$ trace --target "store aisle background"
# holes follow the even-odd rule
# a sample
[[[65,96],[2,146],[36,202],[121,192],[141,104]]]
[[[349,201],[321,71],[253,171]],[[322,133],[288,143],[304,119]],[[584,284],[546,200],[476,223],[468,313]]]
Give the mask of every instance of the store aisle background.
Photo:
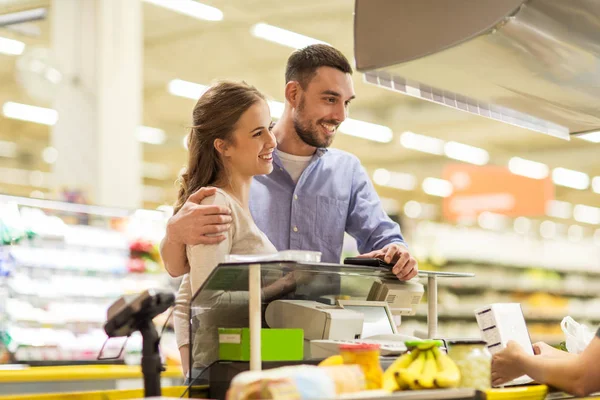
[[[91,59],[69,55],[68,45],[75,49],[102,36],[102,19],[81,19],[79,43],[62,41],[56,34],[69,28],[57,20],[58,2],[69,13],[65,0],[0,0],[0,21],[16,21],[25,12],[43,15],[40,19],[0,26],[0,193],[28,198],[79,202],[128,209],[122,216],[152,225],[150,241],[158,243],[165,215],[176,196],[175,180],[187,157],[184,141],[191,110],[204,85],[221,78],[246,80],[270,96],[273,116],[278,117],[283,99],[285,61],[292,49],[319,40],[333,45],[353,60],[353,2],[348,0],[289,0],[283,5],[275,0],[203,0],[208,9],[191,0],[181,0],[182,10],[165,9],[163,0],[141,0],[138,11],[141,36],[137,42],[119,39],[119,32],[135,32],[136,26],[112,25],[114,47],[94,53],[105,64],[84,64]],[[561,140],[405,96],[364,83],[362,73],[353,74],[357,98],[349,109],[352,120],[343,124],[333,146],[356,155],[372,177],[387,212],[398,219],[415,255],[421,260],[421,268],[476,272],[476,279],[443,283],[440,294],[440,333],[446,336],[477,336],[472,309],[484,303],[516,300],[523,304],[533,340],[563,341],[559,323],[566,314],[596,327],[600,322],[597,294],[600,290],[600,182],[599,143],[581,139]],[[92,297],[110,292],[99,305],[115,298],[119,290],[134,291],[146,287],[141,282],[126,288],[116,287],[85,261],[91,250],[110,256],[116,251],[118,273],[129,273],[130,244],[144,236],[124,228],[120,218],[68,212],[60,214],[69,227],[38,213],[29,213],[36,224],[52,234],[56,223],[64,230],[61,241],[61,268],[68,267],[78,275],[96,275],[78,277],[71,287],[91,289],[84,295]],[[536,206],[521,212],[517,202],[514,214],[508,217],[489,210],[497,198],[493,188],[474,183],[487,179],[520,201],[535,200]],[[51,238],[27,249],[25,264],[43,265],[57,247]],[[5,292],[38,310],[49,307],[32,299],[30,283]],[[93,100],[86,112],[65,94],[77,87]],[[401,330],[408,332],[426,327],[425,312],[413,318],[405,318]],[[175,285],[164,274],[135,275],[134,279],[151,277],[151,285]],[[70,182],[62,171],[89,171],[89,179]],[[37,310],[26,324],[52,327]],[[26,279],[56,279],[56,272],[27,273]],[[100,11],[100,0],[81,0],[87,9]],[[131,193],[120,197],[115,189],[119,181]],[[122,2],[110,0],[114,12],[125,12]],[[69,57],[81,63],[60,67]],[[119,99],[120,89],[132,95],[131,99]],[[353,243],[348,239],[346,255],[353,253]],[[119,87],[111,91],[102,76]],[[467,216],[463,212],[474,208],[480,211]],[[490,178],[501,169],[501,180]],[[84,328],[68,325],[69,332]],[[532,192],[541,185],[550,189]],[[136,212],[137,208],[159,212]],[[119,79],[111,71],[124,73]]]

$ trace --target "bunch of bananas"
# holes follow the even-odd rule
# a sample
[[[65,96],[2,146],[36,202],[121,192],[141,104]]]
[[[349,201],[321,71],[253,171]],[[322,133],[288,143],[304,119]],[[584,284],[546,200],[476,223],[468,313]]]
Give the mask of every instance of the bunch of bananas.
[[[400,390],[412,389],[414,390],[438,388],[450,388],[457,387],[460,382],[461,377],[459,369],[452,359],[438,348],[440,342],[431,340],[419,342],[406,342],[407,347],[412,348],[412,350],[396,359],[385,372],[383,376],[383,389],[392,392]]]

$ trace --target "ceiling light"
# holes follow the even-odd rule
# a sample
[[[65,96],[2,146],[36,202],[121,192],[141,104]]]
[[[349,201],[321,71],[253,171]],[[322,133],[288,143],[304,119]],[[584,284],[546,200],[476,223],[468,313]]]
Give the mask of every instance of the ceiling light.
[[[412,218],[417,218],[421,215],[422,209],[421,204],[418,202],[412,200],[407,202],[404,206],[404,213],[407,217]]]
[[[256,37],[296,49],[304,48],[304,47],[315,44],[327,44],[325,42],[271,25],[263,23],[259,23],[252,26],[251,31],[252,35]]]
[[[408,131],[403,133],[400,137],[400,141],[402,145],[406,148],[432,154],[440,155],[444,155],[444,146],[445,142],[443,140],[436,138],[418,134]]]
[[[45,198],[45,194],[43,192],[38,190],[35,190],[30,193],[30,197],[39,199],[43,199]]]
[[[144,162],[142,167],[143,177],[147,178],[159,180],[166,180],[171,176],[171,172],[169,167],[166,164],[148,162]]]
[[[579,204],[575,206],[573,216],[576,221],[591,224],[600,224],[600,208]]]
[[[485,211],[478,215],[478,223],[482,228],[490,230],[501,230],[505,228],[508,220],[506,216],[500,214],[494,213],[487,211]]]
[[[449,181],[441,179],[429,177],[423,181],[422,186],[424,192],[430,195],[442,197],[448,197],[451,193],[452,195],[453,187]]]
[[[27,28],[31,28],[31,24],[27,24],[27,23],[47,18],[47,8],[41,7],[42,8],[37,8],[7,13],[0,15],[0,27],[7,27],[15,31],[24,31],[31,34],[31,29],[22,29],[23,27]],[[4,2],[6,5],[6,0]]]
[[[208,89],[208,86],[203,85],[179,79],[175,79],[170,81],[168,85],[168,89],[169,93],[173,95],[191,99],[198,100],[203,93]]]
[[[523,176],[528,177],[534,179],[543,179],[548,177],[549,171],[549,167],[545,164],[529,160],[518,157],[514,157],[509,160],[508,167],[510,171],[514,174]]]
[[[374,181],[379,185],[385,186],[397,189],[409,191],[414,189],[416,185],[416,177],[412,174],[400,172],[395,172],[389,171],[385,169],[378,169],[374,172],[373,177]]]
[[[391,172],[386,169],[381,168],[376,170],[373,174],[373,179],[376,184],[383,186],[387,185],[390,181],[391,177]]]
[[[155,5],[160,6],[179,13],[185,15],[204,20],[213,21],[219,21],[223,20],[223,13],[220,9],[203,4],[193,0],[144,0],[147,2]]]
[[[560,168],[555,168],[552,172],[552,178],[555,184],[571,188],[580,190],[584,190],[588,188],[590,183],[590,180],[588,175],[582,172],[577,171],[558,167]]]
[[[271,100],[267,101],[268,105],[269,105],[271,117],[274,118],[278,119],[282,116],[284,109],[284,103],[278,101]]]
[[[452,141],[446,143],[444,147],[444,151],[447,157],[457,160],[478,165],[484,165],[488,163],[489,159],[489,155],[487,151],[483,149],[468,145]]]
[[[556,225],[554,222],[550,221],[543,221],[540,225],[540,235],[544,238],[549,239],[553,238],[556,234]]]
[[[14,142],[0,140],[0,157],[11,158],[12,158],[16,157],[17,153],[17,144]]]
[[[58,155],[58,150],[53,147],[46,147],[42,152],[42,159],[48,164],[53,164],[57,161]]]
[[[515,219],[514,224],[514,231],[520,234],[525,234],[529,232],[531,228],[532,222],[531,224],[531,220],[525,217],[519,217]]]
[[[582,227],[578,225],[571,225],[568,229],[568,231],[567,235],[569,240],[573,242],[578,242],[579,240],[580,242],[583,237],[584,232],[583,227]]]
[[[592,178],[592,190],[596,193],[600,194],[600,176],[599,176]]]
[[[149,144],[159,145],[164,143],[166,139],[165,133],[162,129],[144,126],[140,126],[137,130],[136,135],[138,141]]]
[[[546,214],[551,217],[556,218],[567,219],[571,218],[572,210],[572,204],[567,202],[554,200],[551,200],[546,203]]]
[[[6,102],[3,106],[3,113],[7,118],[11,118],[26,121],[47,125],[54,125],[58,119],[58,114],[56,110],[23,104],[12,102]]]
[[[578,135],[575,137],[594,143],[600,143],[600,131],[593,131],[595,132],[591,132],[580,135]]]
[[[392,131],[389,127],[363,121],[348,118],[340,125],[339,130],[343,133],[349,135],[374,141],[383,143],[387,143],[391,142],[393,135]]]
[[[25,43],[21,42],[21,41],[0,37],[0,53],[11,55],[21,55],[25,48]]]

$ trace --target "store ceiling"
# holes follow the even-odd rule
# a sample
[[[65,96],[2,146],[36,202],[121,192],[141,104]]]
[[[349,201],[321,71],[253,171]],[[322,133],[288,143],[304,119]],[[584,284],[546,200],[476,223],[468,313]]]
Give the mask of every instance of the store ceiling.
[[[173,183],[180,168],[185,164],[186,156],[182,141],[194,101],[174,96],[167,92],[167,82],[176,78],[206,84],[218,78],[242,79],[254,85],[276,100],[283,101],[284,64],[292,49],[251,36],[250,29],[255,23],[263,22],[324,41],[340,49],[351,59],[353,55],[353,0],[287,0],[284,5],[279,0],[205,0],[204,3],[222,9],[224,21],[214,22],[199,20],[173,12],[152,4],[144,3],[144,125],[163,129],[168,137],[163,145],[144,144],[144,162],[165,165],[169,175],[162,179],[145,178],[145,185],[165,189],[164,193],[154,193],[170,204],[176,196]],[[404,96],[363,83],[361,74],[355,73],[354,80],[357,97],[350,110],[351,117],[391,127],[394,135],[392,142],[383,144],[338,133],[333,146],[356,154],[369,171],[381,168],[415,174],[419,183],[428,176],[440,177],[444,165],[452,161],[445,157],[406,149],[400,142],[401,133],[408,131],[483,148],[490,153],[490,164],[506,166],[510,157],[516,156],[545,163],[551,168],[564,167],[584,172],[592,176],[600,176],[600,164],[597,160],[600,145],[577,139],[565,141]],[[0,157],[0,167],[50,171],[51,167],[42,160],[42,151],[49,143],[50,128],[44,126],[0,117],[0,140],[17,142],[16,157]],[[0,54],[0,102],[13,101],[49,107],[32,101],[15,82],[15,62],[17,57]],[[0,36],[20,40],[28,46],[49,46],[49,26],[54,21],[44,20],[0,29]],[[589,190],[579,190],[557,187],[556,198],[570,202],[600,206],[600,195]],[[439,205],[441,198],[425,195],[419,185],[412,192],[378,187],[382,196],[397,199],[401,204],[411,199]],[[49,1],[20,0],[0,1],[0,14],[15,11],[15,7],[49,6]],[[29,196],[33,189],[46,190],[28,185],[14,185],[0,182],[0,192]],[[146,201],[146,207],[156,207],[158,201]]]

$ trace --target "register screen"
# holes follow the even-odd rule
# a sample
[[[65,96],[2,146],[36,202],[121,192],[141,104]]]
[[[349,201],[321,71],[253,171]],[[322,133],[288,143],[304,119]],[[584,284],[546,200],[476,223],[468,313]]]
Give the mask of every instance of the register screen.
[[[362,334],[361,338],[367,338],[371,336],[383,334],[393,334],[392,322],[389,318],[384,307],[380,306],[352,305],[345,305],[342,307],[364,314],[364,321]]]

